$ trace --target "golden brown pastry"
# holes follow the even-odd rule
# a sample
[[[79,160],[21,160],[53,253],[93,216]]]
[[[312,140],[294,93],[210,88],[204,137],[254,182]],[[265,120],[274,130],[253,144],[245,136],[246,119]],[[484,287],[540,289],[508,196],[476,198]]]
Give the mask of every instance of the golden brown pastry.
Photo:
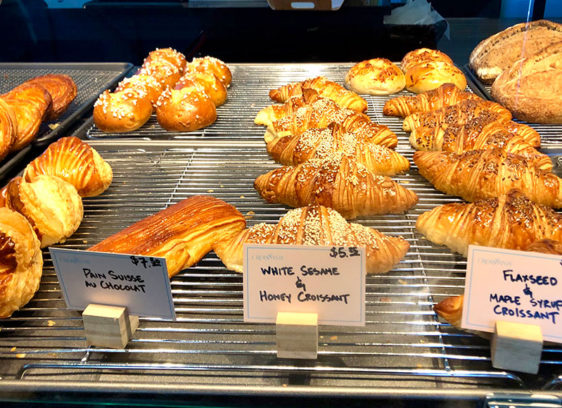
[[[93,251],[134,254],[166,258],[168,273],[171,278],[182,270],[195,264],[211,250],[213,244],[228,240],[245,228],[245,218],[234,207],[218,199],[208,196],[194,196],[183,200],[153,215],[148,217],[109,237],[89,249]]]
[[[218,242],[212,248],[228,269],[243,273],[243,243],[327,246],[333,245],[344,246],[363,246],[366,250],[367,266],[367,274],[381,274],[389,271],[404,257],[409,248],[408,242],[402,238],[387,236],[374,229],[357,224],[349,223],[335,210],[317,205],[290,210],[275,224],[259,224],[238,233],[232,240]]]
[[[545,206],[537,204],[526,197],[518,190],[510,190],[507,194],[501,195],[497,198],[492,198],[471,203],[453,203],[442,205],[420,215],[416,223],[416,229],[432,242],[439,245],[443,245],[467,257],[469,245],[477,245],[518,250],[526,249],[533,242],[544,239],[562,240],[562,215]]]
[[[283,104],[270,105],[260,110],[253,121],[257,125],[271,126],[276,121],[288,116],[293,115],[301,108],[305,106],[309,103],[313,104],[317,100],[318,100],[316,91],[312,91],[315,95],[313,99],[305,98],[305,94],[289,98],[289,100]],[[369,120],[367,115],[359,114],[365,116],[365,120]],[[351,111],[350,114],[355,114],[355,111]],[[307,94],[310,90],[305,90]]]
[[[441,51],[427,48],[421,48],[409,52],[404,56],[401,62],[401,69],[405,72],[417,65],[433,62],[435,61],[442,62],[453,65],[453,62],[450,57]]]
[[[402,213],[406,211],[417,203],[417,195],[389,178],[375,175],[351,157],[339,153],[324,159],[312,159],[295,167],[285,166],[271,171],[258,177],[253,185],[263,198],[272,203],[279,202],[294,207],[299,207],[316,204],[335,209],[348,220],[363,215],[368,215],[392,213]]]
[[[457,328],[461,328],[462,314],[464,298],[463,294],[446,298],[434,306],[434,310],[436,313],[450,324]],[[490,333],[487,333],[487,336],[490,336]],[[479,334],[486,332],[478,332]]]
[[[61,114],[65,112],[68,107],[77,96],[77,86],[70,76],[63,74],[49,74],[33,78],[25,82],[27,84],[38,84],[47,90],[52,99],[52,103],[46,117],[47,120],[53,120],[58,118]]]
[[[208,95],[202,91],[202,88],[188,79],[184,79],[178,87],[173,89],[167,88],[161,95],[156,104],[156,116],[159,124],[165,129],[171,131],[192,131],[200,129],[210,125],[216,121],[217,114],[215,105]]]
[[[269,95],[271,99],[277,102],[286,102],[290,97],[302,95],[304,89],[312,89],[318,92],[320,96],[333,100],[340,108],[349,109],[359,112],[365,112],[368,106],[367,102],[357,94],[332,81],[328,80],[321,76],[300,82],[288,84],[276,89],[270,91]]]
[[[471,68],[484,83],[492,83],[501,73],[514,65],[516,61],[522,58],[532,56],[558,41],[562,41],[562,25],[546,20],[539,20],[531,22],[517,24],[485,39],[476,46],[470,55],[469,62]]]
[[[12,147],[16,139],[17,127],[17,120],[15,116],[14,110],[5,102],[0,98],[0,161],[12,150]]]
[[[207,94],[216,107],[223,105],[227,99],[227,87],[218,79],[216,75],[211,72],[201,72],[195,71],[190,73],[186,73],[176,84],[176,88],[183,86],[185,82],[191,82],[201,87],[203,92]]]
[[[562,255],[562,240],[542,239],[542,240],[534,242],[526,248],[527,251],[538,252],[549,254],[558,255]]]
[[[124,91],[128,89],[132,89],[142,95],[146,93],[149,100],[154,105],[164,89],[161,83],[157,81],[154,77],[144,74],[137,74],[120,82],[114,92],[119,92]]]
[[[552,173],[543,171],[531,165],[528,159],[522,156],[513,154],[497,149],[475,150],[459,154],[438,151],[432,152],[418,151],[414,153],[414,161],[418,167],[419,173],[433,184],[435,188],[448,194],[459,196],[468,201],[475,201],[480,199],[497,197],[514,188],[521,190],[527,197],[537,203],[556,208],[562,208],[562,180]]]
[[[17,151],[29,144],[34,139],[38,132],[41,124],[45,118],[52,104],[52,98],[45,88],[37,84],[25,84],[25,83],[13,89],[0,97],[11,107],[15,115],[16,121],[16,138],[12,147],[12,151]]]
[[[177,68],[182,73],[185,69],[187,62],[185,56],[180,52],[174,49],[170,48],[156,48],[155,50],[151,51],[145,59],[142,65],[150,65],[153,61],[158,60],[165,60]]]
[[[456,86],[450,83],[446,83],[435,89],[420,94],[415,96],[402,96],[390,99],[385,104],[383,108],[383,115],[405,117],[414,113],[427,112],[444,108],[448,106],[454,105],[468,99],[478,100],[482,98],[471,92],[461,90]]]
[[[529,122],[562,124],[562,105],[561,101],[562,87],[562,25],[560,25],[560,41],[550,45],[542,51],[516,62],[510,68],[506,69],[497,77],[492,86],[491,91],[492,97],[511,111],[516,118]]]
[[[49,175],[58,177],[68,182],[74,186],[81,197],[91,197],[99,195],[105,191],[111,183],[113,175],[111,167],[98,153],[98,152],[86,143],[75,137],[71,136],[62,138],[52,144],[38,157],[26,166],[23,177],[28,183],[40,175]]]
[[[28,182],[17,176],[7,184],[6,201],[6,206],[24,215],[32,226],[41,243],[41,248],[63,242],[77,230],[83,218],[83,207],[81,198],[71,184],[57,177],[46,175],[40,175]]]
[[[95,125],[102,131],[120,133],[133,131],[138,129],[144,125],[149,119],[152,113],[152,106],[149,94],[137,88],[128,88],[121,91],[117,91],[112,93],[107,90],[102,93],[94,105],[93,117]]]
[[[183,73],[182,69],[175,64],[167,59],[161,58],[155,58],[144,62],[141,69],[136,73],[142,75],[148,75],[153,77],[161,84],[164,89],[168,87],[173,87],[181,77]]]
[[[190,63],[186,65],[185,73],[199,72],[210,73],[214,74],[226,87],[230,86],[232,79],[232,74],[230,70],[226,64],[222,61],[213,57],[208,56],[200,58],[194,58]]]
[[[362,164],[373,173],[380,175],[393,175],[409,170],[409,161],[403,156],[393,150],[377,144],[377,138],[368,139],[360,138],[355,134],[346,132],[342,126],[332,123],[327,129],[311,129],[297,136],[287,136],[273,139],[267,143],[267,150],[275,161],[287,165],[296,165],[314,158],[322,159],[332,157],[339,152],[353,157],[355,161]]]
[[[405,88],[405,77],[401,69],[389,60],[385,58],[375,58],[363,61],[353,66],[347,73],[345,79],[346,86],[353,91],[359,94],[382,95],[387,95],[399,92]]]
[[[437,88],[444,84],[449,83],[453,84],[461,90],[465,90],[467,85],[466,79],[461,70],[454,65],[444,62],[438,61],[434,61],[414,66],[407,70],[405,74],[406,83],[405,87],[409,91],[416,93],[426,92]]]
[[[0,318],[6,318],[29,302],[39,288],[42,272],[43,260],[39,242],[29,222],[20,214],[7,208],[0,208]]]

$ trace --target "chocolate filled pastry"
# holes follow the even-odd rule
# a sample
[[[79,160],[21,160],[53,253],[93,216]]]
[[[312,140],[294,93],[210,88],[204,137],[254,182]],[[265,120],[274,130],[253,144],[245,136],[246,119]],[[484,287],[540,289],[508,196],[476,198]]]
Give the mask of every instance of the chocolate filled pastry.
[[[194,58],[191,62],[186,65],[185,69],[185,73],[201,72],[206,73],[212,73],[223,83],[225,87],[229,87],[231,83],[232,79],[232,74],[230,70],[226,64],[222,61],[213,57],[207,56],[202,58]]]
[[[24,216],[7,208],[0,208],[0,318],[6,318],[29,302],[39,288],[42,273],[43,261],[39,241],[29,223]]]
[[[158,98],[164,89],[161,83],[157,81],[154,77],[144,74],[137,74],[120,82],[114,92],[119,92],[124,91],[128,89],[133,89],[141,94],[146,93],[148,98],[153,105],[155,104]]]
[[[58,177],[68,182],[74,186],[81,197],[92,197],[103,193],[110,185],[113,175],[111,167],[92,147],[78,138],[72,136],[62,138],[52,144],[38,157],[26,166],[23,177],[28,183],[40,175],[49,175]]]
[[[111,92],[107,90],[102,93],[94,105],[93,117],[95,125],[101,130],[105,132],[113,132],[117,133],[134,131],[143,126],[149,119],[153,110],[150,97],[144,90],[128,88],[121,91]]]
[[[57,177],[46,175],[39,175],[29,182],[17,177],[11,180],[6,187],[5,203],[7,207],[20,213],[29,221],[41,243],[42,248],[58,243],[63,242],[74,233],[79,226],[83,217],[83,207],[81,198],[71,184]]]
[[[236,208],[218,199],[208,196],[194,196],[183,200],[153,215],[148,217],[109,237],[89,249],[93,251],[134,254],[148,256],[165,257],[169,276],[172,277],[182,270],[195,264],[212,249],[212,245],[224,241],[229,241],[236,234],[245,228],[245,218]]]
[[[14,110],[4,101],[0,97],[0,161],[12,150],[12,147],[16,139],[17,127],[17,120],[15,116]]]
[[[188,73],[181,77],[176,86],[176,88],[182,87],[185,84],[193,83],[201,87],[203,92],[207,94],[216,107],[223,105],[227,99],[227,87],[218,79],[216,75],[210,72],[199,72],[195,71],[195,72]]]
[[[39,84],[47,90],[52,99],[52,104],[47,114],[47,120],[53,120],[58,118],[61,114],[65,112],[68,107],[77,96],[77,86],[70,76],[63,74],[48,74],[46,75],[36,77],[25,82],[27,84]]]

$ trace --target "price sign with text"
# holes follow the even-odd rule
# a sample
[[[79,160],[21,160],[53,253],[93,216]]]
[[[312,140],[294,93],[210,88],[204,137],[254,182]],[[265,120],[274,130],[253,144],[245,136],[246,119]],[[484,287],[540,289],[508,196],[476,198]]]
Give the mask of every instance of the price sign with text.
[[[471,245],[469,249],[462,323],[463,328],[490,332],[494,332],[495,321],[502,320],[540,326],[545,341],[562,342],[562,256],[477,246]]]
[[[244,320],[250,322],[275,323],[278,312],[318,313],[318,324],[363,326],[365,322],[365,301],[366,261],[364,248],[355,247],[330,247],[246,244],[244,248]]]
[[[90,303],[127,307],[130,314],[140,316],[159,317],[170,320],[175,320],[175,313],[166,264],[165,258],[63,249],[57,248],[49,249],[68,309],[84,310]]]

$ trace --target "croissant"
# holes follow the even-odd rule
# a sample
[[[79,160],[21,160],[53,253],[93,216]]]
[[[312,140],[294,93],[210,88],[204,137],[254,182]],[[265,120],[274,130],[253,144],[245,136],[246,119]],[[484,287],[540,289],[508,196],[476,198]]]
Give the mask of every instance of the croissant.
[[[538,252],[557,255],[562,255],[562,241],[559,240],[557,241],[549,239],[542,239],[542,240],[534,242],[526,248],[527,251]]]
[[[105,191],[111,183],[113,175],[111,167],[98,153],[95,149],[76,137],[71,136],[62,138],[52,144],[38,157],[26,166],[23,177],[28,183],[38,176],[44,174],[58,177],[73,185],[81,197],[91,197],[99,195]]]
[[[195,264],[210,251],[213,244],[225,240],[229,240],[236,234],[245,228],[245,219],[234,207],[218,199],[208,196],[192,196],[138,222],[98,243],[89,249],[93,251],[134,254],[166,258],[168,273],[171,278],[182,270]]]
[[[296,96],[290,98],[288,101],[281,105],[274,105],[268,106],[260,110],[256,116],[254,123],[257,125],[271,126],[275,122],[287,116],[295,114],[301,108],[307,105],[307,101],[304,96]],[[305,90],[306,92],[310,90]]]
[[[262,223],[240,232],[231,240],[218,242],[212,248],[228,269],[243,273],[243,247],[244,243],[326,246],[336,245],[341,246],[365,246],[367,262],[366,269],[368,274],[381,274],[389,271],[404,257],[409,248],[408,242],[402,238],[387,236],[374,229],[357,224],[349,223],[339,214],[335,210],[318,205],[314,205],[291,210],[279,220],[276,225]]]
[[[348,219],[355,218],[361,215],[369,215],[391,213],[402,213],[416,204],[417,200],[417,195],[389,178],[375,175],[360,163],[355,162],[352,157],[339,153],[330,158],[322,159],[313,159],[294,167],[285,166],[271,171],[258,177],[253,185],[263,198],[272,203],[278,202],[295,207],[317,204],[332,208]]]
[[[57,119],[61,114],[65,112],[68,107],[77,96],[77,86],[70,76],[63,74],[48,74],[33,78],[25,82],[27,84],[37,84],[45,88],[50,95],[52,100],[52,103],[47,113],[47,119],[52,120]]]
[[[0,318],[6,318],[29,302],[39,288],[42,273],[43,261],[39,243],[31,226],[24,216],[7,208],[0,208]]]
[[[506,193],[513,188],[519,189],[534,202],[556,208],[562,208],[562,180],[552,173],[543,171],[531,165],[528,159],[522,156],[512,154],[496,148],[496,149],[470,151],[460,154],[441,152],[430,152],[418,151],[414,153],[414,161],[418,167],[419,173],[433,184],[435,188],[448,194],[459,196],[468,201],[473,201],[484,198],[493,198]]]
[[[537,204],[525,197],[522,192],[515,189],[499,197],[485,200],[480,200],[474,203],[452,203],[436,207],[430,211],[424,213],[419,216],[416,223],[416,229],[432,242],[441,245],[445,245],[454,251],[467,257],[469,244],[518,250],[527,248],[533,242],[547,238],[557,240],[562,240],[562,215],[548,207]]]
[[[354,160],[362,164],[373,173],[380,175],[393,175],[409,170],[409,163],[408,159],[396,152],[383,146],[376,144],[377,139],[361,139],[352,133],[347,133],[341,125],[331,124],[327,129],[311,129],[298,136],[288,136],[274,139],[267,143],[267,150],[275,161],[287,165],[294,165],[302,163],[310,159],[317,158],[321,159],[331,157],[338,152],[352,156]]]
[[[405,117],[415,113],[424,112],[428,112],[439,109],[459,103],[465,100],[477,100],[482,99],[475,94],[462,90],[450,83],[446,83],[435,89],[413,96],[402,96],[390,99],[384,104],[383,111],[383,115]]]
[[[17,128],[17,120],[15,116],[14,110],[5,102],[0,98],[0,160],[2,160],[11,150],[16,138]]]
[[[201,72],[212,73],[223,83],[225,87],[229,87],[231,83],[232,79],[232,74],[230,70],[226,64],[222,61],[213,57],[208,56],[201,58],[194,58],[190,63],[186,65],[185,69],[185,73]]]
[[[105,132],[128,132],[136,130],[143,126],[149,119],[152,113],[151,95],[139,88],[127,88],[112,93],[107,90],[102,93],[94,105],[93,116],[95,125],[101,130]]]
[[[355,93],[346,89],[342,86],[334,82],[328,80],[324,77],[320,76],[315,78],[310,79],[300,82],[288,84],[276,89],[270,91],[269,95],[271,99],[277,102],[285,102],[290,98],[294,96],[300,96],[303,92],[303,90],[308,88],[313,89],[319,93],[323,97],[333,100],[340,108],[347,108],[359,112],[365,112],[368,107],[367,101]]]

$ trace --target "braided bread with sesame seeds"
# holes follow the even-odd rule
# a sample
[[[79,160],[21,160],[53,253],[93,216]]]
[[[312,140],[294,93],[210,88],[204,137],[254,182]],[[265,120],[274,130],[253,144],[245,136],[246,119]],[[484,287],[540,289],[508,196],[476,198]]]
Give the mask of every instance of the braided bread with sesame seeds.
[[[194,58],[190,63],[186,65],[185,70],[186,74],[199,72],[204,73],[210,73],[215,75],[221,83],[223,83],[225,87],[229,87],[231,83],[232,79],[232,74],[230,70],[226,64],[222,61],[213,57],[207,56],[200,58]]]
[[[140,89],[134,88],[127,88],[123,90],[114,92],[107,90],[102,93],[94,105],[93,116],[95,125],[101,130],[105,132],[113,132],[117,133],[134,131],[143,126],[149,119],[152,113],[152,106],[149,94]]]
[[[385,235],[375,229],[353,223],[349,223],[335,210],[319,205],[315,205],[291,210],[282,217],[277,224],[259,224],[242,231],[228,241],[219,241],[212,248],[228,269],[243,273],[243,247],[244,243],[325,246],[365,246],[367,262],[367,274],[381,274],[390,271],[406,254],[409,248],[409,243],[401,237],[394,237]]]

